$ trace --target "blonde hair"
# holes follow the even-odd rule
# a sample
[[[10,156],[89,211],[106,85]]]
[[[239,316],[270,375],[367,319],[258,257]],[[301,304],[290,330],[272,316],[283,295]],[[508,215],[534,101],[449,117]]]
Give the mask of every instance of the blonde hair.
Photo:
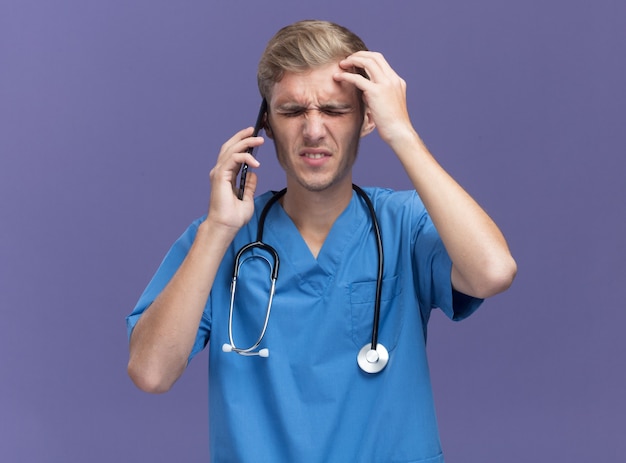
[[[269,42],[259,62],[257,77],[259,90],[263,98],[269,98],[272,86],[281,80],[285,72],[303,72],[315,67],[320,66],[343,59],[356,52],[367,49],[363,41],[355,34],[346,28],[332,22],[315,20],[305,20],[294,23],[279,30]],[[358,73],[364,73],[361,69]]]

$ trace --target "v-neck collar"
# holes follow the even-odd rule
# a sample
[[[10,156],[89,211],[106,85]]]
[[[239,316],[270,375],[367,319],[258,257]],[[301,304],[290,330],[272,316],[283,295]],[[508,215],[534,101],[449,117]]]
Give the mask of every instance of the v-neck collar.
[[[324,242],[316,259],[311,252],[308,246],[293,221],[287,214],[280,203],[274,204],[268,212],[265,226],[264,241],[276,248],[281,260],[291,267],[293,272],[297,274],[302,282],[309,285],[318,292],[326,288],[335,275],[349,247],[350,242],[358,236],[357,231],[367,219],[368,215],[365,205],[360,204],[360,199],[354,190],[351,201],[334,222]]]

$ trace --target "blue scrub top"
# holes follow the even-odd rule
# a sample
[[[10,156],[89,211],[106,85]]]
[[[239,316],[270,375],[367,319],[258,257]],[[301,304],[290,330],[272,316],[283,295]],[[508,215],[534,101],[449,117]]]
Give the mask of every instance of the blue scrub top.
[[[391,354],[387,367],[377,375],[361,372],[356,359],[358,351],[371,340],[377,271],[376,242],[368,209],[356,192],[351,202],[334,224],[316,260],[293,223],[279,204],[272,206],[266,219],[263,241],[274,247],[280,256],[279,274],[267,332],[260,347],[269,348],[269,358],[248,357],[222,352],[221,346],[228,341],[228,322],[231,282],[235,255],[242,246],[256,240],[258,217],[271,192],[256,198],[255,217],[238,234],[223,259],[205,309],[191,358],[209,343],[209,380],[210,454],[212,462],[443,462],[435,415],[425,348],[427,323],[432,309],[438,307],[454,320],[466,318],[482,301],[453,292],[450,281],[451,261],[417,193],[367,187],[380,224],[384,250],[384,265],[379,340]],[[246,348],[253,344],[260,333],[269,295],[269,267],[265,259],[251,258],[242,265],[237,287],[233,333],[236,346]],[[129,334],[142,313],[165,286],[187,254],[202,218],[193,223],[173,246],[127,320]]]

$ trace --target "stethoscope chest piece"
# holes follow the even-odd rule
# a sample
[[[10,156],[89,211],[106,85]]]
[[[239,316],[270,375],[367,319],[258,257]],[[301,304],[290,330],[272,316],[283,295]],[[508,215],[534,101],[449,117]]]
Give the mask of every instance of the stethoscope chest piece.
[[[228,330],[229,342],[222,346],[223,352],[235,352],[244,356],[250,356],[269,357],[269,350],[265,348],[257,350],[263,340],[267,327],[273,300],[276,282],[278,275],[279,257],[276,250],[262,241],[265,220],[269,210],[285,193],[285,188],[270,198],[260,214],[257,229],[257,240],[242,247],[235,257],[234,273],[231,285],[231,296],[229,313]],[[233,333],[233,316],[235,297],[235,291],[241,265],[247,260],[255,257],[260,257],[268,263],[271,273],[271,286],[269,299],[264,322],[261,332],[256,342],[248,348],[240,348],[235,345]],[[372,334],[371,342],[365,345],[359,352],[357,356],[358,365],[366,373],[373,374],[382,371],[387,365],[389,358],[389,354],[386,348],[378,342],[378,336],[384,264],[383,246],[380,229],[372,201],[364,191],[354,184],[353,188],[365,203],[370,214],[377,247],[378,263]],[[254,255],[248,258],[242,255],[252,249],[261,249],[270,255],[269,259],[262,255]]]
[[[371,343],[368,343],[360,350],[357,356],[357,361],[360,368],[367,373],[377,373],[383,370],[387,364],[389,359],[389,354],[386,348],[382,344],[378,343],[375,350],[372,347]]]

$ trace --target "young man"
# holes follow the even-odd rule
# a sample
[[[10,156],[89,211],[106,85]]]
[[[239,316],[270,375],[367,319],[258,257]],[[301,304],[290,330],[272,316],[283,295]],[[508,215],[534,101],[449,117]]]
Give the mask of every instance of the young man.
[[[268,192],[255,199],[256,175],[250,172],[243,200],[238,199],[237,174],[243,162],[258,168],[259,162],[246,151],[263,143],[249,127],[235,134],[222,147],[211,175],[211,197],[207,216],[194,222],[174,245],[128,319],[130,338],[129,374],[138,387],[149,392],[166,392],[183,372],[190,358],[209,343],[211,462],[443,462],[436,425],[425,350],[426,326],[432,308],[438,307],[456,320],[470,315],[485,298],[507,289],[514,277],[517,267],[497,226],[477,204],[435,161],[413,128],[406,108],[406,85],[380,54],[367,51],[362,41],[344,27],[320,21],[302,21],[282,29],[270,42],[259,64],[259,88],[268,105],[264,126],[286,175],[287,191],[263,213],[262,240],[276,249],[281,263],[273,301],[269,278],[272,255],[257,249],[242,258],[233,299],[230,291],[237,250],[257,239],[260,217],[272,194]],[[352,167],[356,159],[360,139],[375,129],[402,163],[416,190],[407,193],[367,187],[364,199],[352,185]],[[374,218],[379,220],[384,259],[381,288],[377,288],[378,257]],[[371,342],[377,291],[381,291],[377,342]],[[374,215],[368,210],[367,197],[373,202]],[[271,305],[267,330],[262,326]]]

